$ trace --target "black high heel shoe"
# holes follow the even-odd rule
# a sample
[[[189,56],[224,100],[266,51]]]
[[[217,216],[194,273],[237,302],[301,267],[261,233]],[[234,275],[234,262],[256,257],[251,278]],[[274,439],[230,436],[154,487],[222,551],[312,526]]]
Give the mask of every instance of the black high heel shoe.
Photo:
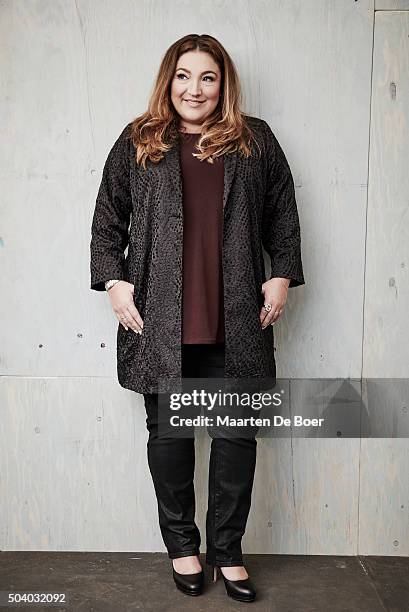
[[[233,581],[226,578],[221,570],[220,571],[223,578],[226,590],[228,596],[238,601],[246,602],[250,602],[254,601],[256,596],[256,592],[254,586],[251,581],[250,578],[238,580]],[[218,566],[213,566],[213,581],[215,582],[217,579],[217,572]]]
[[[204,575],[203,568],[200,572],[192,574],[181,574],[177,572],[174,568],[172,563],[173,574],[173,578],[177,588],[185,594],[193,596],[196,596],[201,594],[203,590],[204,580]]]

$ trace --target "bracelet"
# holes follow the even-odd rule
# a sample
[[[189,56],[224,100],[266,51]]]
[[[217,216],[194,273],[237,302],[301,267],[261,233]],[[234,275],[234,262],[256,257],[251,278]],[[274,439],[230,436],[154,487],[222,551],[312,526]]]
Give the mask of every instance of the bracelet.
[[[105,288],[107,291],[115,285],[120,279],[116,280],[110,280],[105,282]]]

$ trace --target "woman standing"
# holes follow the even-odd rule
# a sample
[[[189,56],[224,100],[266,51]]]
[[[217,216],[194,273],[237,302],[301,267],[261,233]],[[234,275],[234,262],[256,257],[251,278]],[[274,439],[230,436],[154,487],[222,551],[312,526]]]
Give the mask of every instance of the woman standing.
[[[194,468],[194,438],[165,438],[158,435],[158,379],[172,377],[272,377],[276,375],[273,326],[284,310],[288,288],[304,284],[299,221],[291,172],[282,149],[266,121],[241,113],[239,80],[233,62],[221,44],[211,36],[193,34],[176,41],[164,55],[147,111],[125,127],[110,151],[105,164],[92,224],[91,253],[91,289],[108,291],[112,307],[119,320],[117,340],[117,367],[119,384],[144,395],[148,432],[148,461],[158,502],[159,523],[164,542],[173,564],[173,577],[178,588],[190,596],[202,593],[204,574],[199,559],[200,534],[195,523]],[[212,438],[209,471],[209,492],[206,522],[206,562],[214,567],[214,580],[219,566],[229,596],[242,601],[254,601],[256,592],[243,563],[241,544],[250,508],[256,457],[255,438]],[[271,258],[271,277],[266,281],[262,245]]]

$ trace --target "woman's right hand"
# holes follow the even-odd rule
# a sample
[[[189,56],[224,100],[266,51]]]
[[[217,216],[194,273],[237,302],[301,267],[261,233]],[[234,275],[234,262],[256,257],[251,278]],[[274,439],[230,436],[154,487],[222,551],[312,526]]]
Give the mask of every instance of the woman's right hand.
[[[143,321],[136,307],[135,307],[133,298],[134,294],[134,284],[121,280],[108,290],[108,294],[111,302],[112,307],[119,321],[127,331],[129,326],[134,331],[141,334],[143,327]]]

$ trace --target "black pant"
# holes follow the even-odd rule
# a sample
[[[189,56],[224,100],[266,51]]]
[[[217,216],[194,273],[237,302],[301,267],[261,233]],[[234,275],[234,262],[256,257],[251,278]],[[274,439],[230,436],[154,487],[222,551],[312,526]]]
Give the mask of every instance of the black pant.
[[[255,467],[257,442],[255,438],[235,438],[213,437],[211,443],[208,490],[208,506],[206,518],[206,563],[211,565],[228,566],[243,565],[241,545],[250,508]],[[175,558],[199,554],[201,540],[200,533],[195,523],[195,497],[194,488],[195,438],[166,438],[158,436],[158,394],[144,394],[147,417],[146,422],[149,433],[147,446],[149,467],[152,477],[158,504],[159,524],[169,558]],[[224,343],[214,344],[182,345],[182,376],[188,378],[224,378]]]

